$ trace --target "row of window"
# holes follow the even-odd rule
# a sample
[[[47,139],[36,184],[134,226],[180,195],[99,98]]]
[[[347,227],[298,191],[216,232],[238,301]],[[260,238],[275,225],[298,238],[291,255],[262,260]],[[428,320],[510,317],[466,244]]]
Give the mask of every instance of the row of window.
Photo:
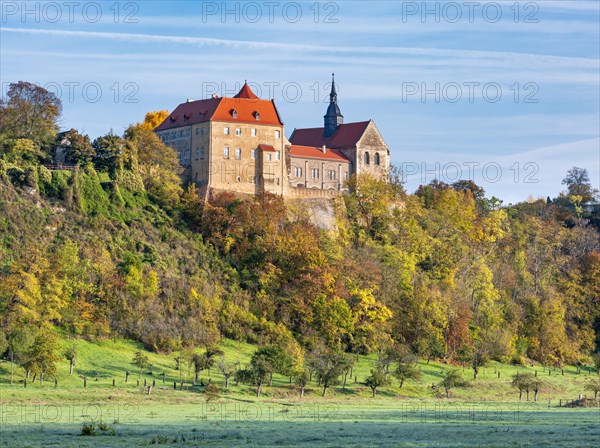
[[[191,134],[190,133],[189,129],[180,129],[182,130],[166,132],[161,135],[160,138],[163,142],[174,140],[180,138],[187,137]]]
[[[238,147],[235,150],[235,159],[239,161],[242,157],[242,149]],[[230,147],[224,147],[223,156],[224,159],[230,159]],[[281,158],[281,151],[275,151],[275,160],[279,161]],[[273,160],[273,153],[268,152],[266,155],[267,160],[269,161]],[[251,158],[256,160],[256,149],[251,149]]]
[[[172,140],[189,136],[189,132],[185,129],[181,129],[183,130],[167,132],[161,135],[160,138],[163,142],[167,142]],[[196,136],[204,136],[204,128],[199,126],[196,130]],[[242,128],[235,128],[235,136],[242,136]],[[275,130],[274,133],[275,138],[277,139],[281,138],[281,130]],[[256,138],[257,134],[257,129],[252,127],[251,132],[251,136]],[[230,135],[230,127],[224,127],[224,135]]]
[[[281,131],[279,130],[275,130],[274,133],[275,138],[277,139],[281,138]],[[237,136],[241,136],[242,134],[242,129],[240,128],[235,128],[235,135]],[[257,129],[252,127],[251,132],[251,136],[256,138],[257,134]],[[228,127],[224,127],[224,135],[230,135],[230,128]]]
[[[374,156],[374,164],[376,165],[380,165],[381,162],[379,153],[375,153]],[[369,152],[365,152],[364,157],[364,163],[367,165],[371,164],[370,163],[370,156]]]
[[[337,174],[336,170],[328,170],[327,177],[328,179],[333,181],[337,180]],[[317,168],[313,168],[311,171],[311,179],[320,179],[320,170]],[[294,174],[296,178],[301,178],[303,175],[303,169],[297,165],[294,169]],[[348,181],[348,172],[345,172],[345,177]]]

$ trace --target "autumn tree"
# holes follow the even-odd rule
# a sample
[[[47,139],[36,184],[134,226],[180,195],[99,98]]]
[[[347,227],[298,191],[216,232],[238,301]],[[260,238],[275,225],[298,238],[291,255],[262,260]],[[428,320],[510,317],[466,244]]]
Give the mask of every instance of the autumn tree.
[[[587,169],[578,167],[574,167],[567,171],[566,177],[562,180],[562,184],[567,186],[569,196],[577,196],[581,197],[581,202],[584,203],[591,201],[597,196],[598,190],[594,189],[591,183]]]
[[[58,130],[58,119],[62,112],[62,102],[55,94],[33,83],[20,81],[9,85],[6,102],[0,102],[0,133],[13,138],[22,138],[31,140],[39,147],[53,138]]]
[[[158,110],[156,111],[147,112],[145,116],[144,121],[139,125],[146,129],[152,131],[162,123],[169,115],[169,110]]]
[[[182,193],[180,173],[181,175],[182,169],[175,151],[163,143],[153,130],[143,124],[132,125],[125,131],[124,138],[131,147],[130,149],[136,156],[139,168],[146,190],[157,197],[166,208],[177,204]]]

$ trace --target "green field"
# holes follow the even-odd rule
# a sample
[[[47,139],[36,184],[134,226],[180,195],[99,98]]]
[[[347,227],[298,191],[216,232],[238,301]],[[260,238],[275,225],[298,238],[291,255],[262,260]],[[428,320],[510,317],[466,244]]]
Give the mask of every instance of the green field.
[[[585,393],[583,384],[595,373],[584,371],[578,375],[573,367],[548,372],[539,366],[520,368],[492,363],[466,388],[453,390],[451,400],[434,396],[431,384],[439,381],[444,370],[454,367],[432,362],[421,362],[422,378],[418,383],[408,382],[401,390],[396,383],[379,391],[376,399],[371,398],[371,391],[362,384],[375,357],[361,357],[353,374],[358,381],[349,380],[346,388],[337,385],[322,399],[320,387],[312,382],[303,400],[287,378],[275,376],[272,387],[265,387],[263,396],[257,400],[250,386],[233,384],[225,391],[223,377],[214,369],[201,375],[205,383],[209,377],[221,387],[221,398],[207,404],[203,386],[192,387],[186,374],[184,390],[179,389],[179,371],[175,370],[174,354],[169,356],[148,353],[153,364],[152,375],[144,371],[137,386],[138,375],[131,363],[132,355],[140,347],[131,341],[105,340],[98,342],[78,342],[79,359],[73,375],[69,377],[67,361],[61,363],[57,387],[52,379],[23,386],[23,370],[16,368],[13,386],[9,381],[10,364],[6,362],[0,363],[0,415],[1,421],[0,446],[150,446],[154,445],[197,446],[458,446],[569,446],[576,447],[593,446],[600,442],[600,410],[559,408],[559,400],[565,402]],[[536,371],[546,379],[538,402],[518,402],[518,394],[510,385],[511,375],[519,370]],[[227,359],[245,362],[255,348],[251,345],[225,340],[222,344]],[[95,427],[91,436],[81,436],[83,423],[103,422],[102,428]],[[154,380],[157,385],[148,396],[143,391],[144,378],[148,384]],[[127,368],[132,372],[128,383],[124,383]],[[87,376],[87,387],[83,388],[83,375]],[[466,368],[464,375],[469,379],[472,373]]]

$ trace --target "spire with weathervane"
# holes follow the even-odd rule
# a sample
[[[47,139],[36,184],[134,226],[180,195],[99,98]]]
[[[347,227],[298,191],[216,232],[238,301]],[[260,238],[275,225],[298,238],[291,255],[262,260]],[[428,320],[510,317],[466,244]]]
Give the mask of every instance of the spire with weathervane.
[[[330,102],[325,116],[324,117],[324,134],[325,138],[328,138],[334,134],[340,124],[343,124],[343,116],[341,112],[337,103],[337,95],[334,78],[334,74],[332,72],[332,85],[330,95]]]

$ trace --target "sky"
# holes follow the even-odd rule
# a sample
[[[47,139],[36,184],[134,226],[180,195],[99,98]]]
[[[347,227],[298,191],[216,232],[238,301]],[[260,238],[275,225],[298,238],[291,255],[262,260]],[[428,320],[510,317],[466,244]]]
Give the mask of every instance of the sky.
[[[392,164],[403,170],[408,192],[436,178],[450,183],[460,178],[472,180],[506,204],[559,194],[566,171],[573,166],[586,168],[596,189],[600,184],[600,1],[414,1],[262,2],[164,1],[112,1],[0,2],[0,81],[3,97],[10,83],[22,80],[36,83],[56,93],[63,101],[62,129],[76,128],[94,138],[111,130],[119,134],[131,123],[141,121],[148,110],[172,109],[187,99],[201,99],[213,95],[234,96],[246,79],[257,95],[275,100],[289,136],[294,128],[322,126],[333,72],[344,122],[373,120],[390,148]]]

